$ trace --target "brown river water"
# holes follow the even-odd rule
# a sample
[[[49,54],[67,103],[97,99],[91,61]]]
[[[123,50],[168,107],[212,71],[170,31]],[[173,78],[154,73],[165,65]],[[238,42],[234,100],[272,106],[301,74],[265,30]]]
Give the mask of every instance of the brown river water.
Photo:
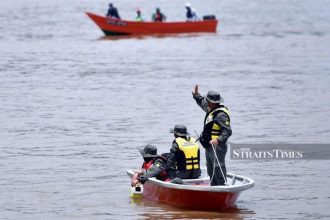
[[[150,37],[104,38],[102,33],[83,12],[89,11],[105,15],[109,1],[73,0],[1,0],[0,16],[0,219],[228,219],[330,219],[328,183],[330,184],[329,160],[277,160],[265,161],[255,160],[243,161],[227,159],[227,171],[250,177],[256,181],[255,187],[242,193],[235,208],[219,212],[180,209],[166,204],[145,200],[132,200],[129,196],[129,180],[125,170],[139,167],[143,159],[135,148],[150,142],[157,145],[160,153],[169,151],[172,139],[169,129],[177,123],[186,123],[190,132],[201,131],[204,114],[196,105],[190,93],[194,85],[199,83],[201,93],[205,94],[211,89],[219,91],[230,109],[233,133],[230,142],[238,143],[330,143],[330,2],[326,0],[305,1],[287,0],[218,1],[214,0],[190,1],[200,15],[215,14],[220,21],[217,33]],[[170,20],[184,20],[184,1],[156,0],[122,0],[114,2],[123,18],[134,19],[136,7],[141,7],[147,20],[156,6],[160,7]],[[202,162],[205,169],[205,159],[203,155]]]

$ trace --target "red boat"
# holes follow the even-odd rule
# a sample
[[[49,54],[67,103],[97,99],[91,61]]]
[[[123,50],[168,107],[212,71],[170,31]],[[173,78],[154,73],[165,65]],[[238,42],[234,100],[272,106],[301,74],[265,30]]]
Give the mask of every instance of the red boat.
[[[216,32],[217,22],[218,22],[215,18],[206,20],[186,22],[141,22],[121,20],[113,18],[109,18],[102,16],[97,15],[92,13],[86,12],[86,13],[99,27],[106,35],[135,35],[142,34],[140,35],[161,34],[193,33],[204,32]]]
[[[164,202],[181,207],[205,210],[221,210],[235,206],[235,203],[239,195],[242,191],[254,187],[254,180],[246,177],[227,173],[227,184],[224,186],[210,186],[209,178],[192,179],[182,180],[184,184],[176,184],[159,180],[155,178],[151,178],[143,185],[142,194],[143,198],[146,198],[152,200]],[[134,174],[134,170],[128,170],[127,173],[131,178]]]

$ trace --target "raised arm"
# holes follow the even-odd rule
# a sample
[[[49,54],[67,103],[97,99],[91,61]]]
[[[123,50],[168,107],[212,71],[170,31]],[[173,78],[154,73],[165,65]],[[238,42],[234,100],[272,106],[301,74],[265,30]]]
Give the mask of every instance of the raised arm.
[[[205,98],[206,97],[201,96],[199,93],[198,89],[198,85],[195,85],[194,90],[192,92],[193,97],[198,105],[206,112],[208,112],[207,102]]]

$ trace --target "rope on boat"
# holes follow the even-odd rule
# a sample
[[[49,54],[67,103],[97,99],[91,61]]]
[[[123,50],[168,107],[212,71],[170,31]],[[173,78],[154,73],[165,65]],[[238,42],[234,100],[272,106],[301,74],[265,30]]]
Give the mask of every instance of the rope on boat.
[[[224,184],[226,185],[227,181],[227,179],[224,174],[222,169],[218,158],[215,150],[215,146],[212,144],[211,144],[214,154],[218,164],[223,178],[224,178],[225,182]],[[215,160],[213,160],[213,171],[212,176],[210,180],[210,184],[211,183],[214,177],[215,169]],[[198,138],[197,138],[195,142],[200,141],[201,136],[199,135],[198,134],[196,130],[195,131],[195,132]]]
[[[215,146],[212,144],[211,144],[214,154],[215,157],[218,164],[223,178],[224,178],[225,182],[226,185],[227,181],[227,180],[224,174],[220,163],[215,150]],[[210,182],[212,182],[213,176],[214,178],[215,168],[215,159],[214,161],[213,168],[213,172],[212,177]]]

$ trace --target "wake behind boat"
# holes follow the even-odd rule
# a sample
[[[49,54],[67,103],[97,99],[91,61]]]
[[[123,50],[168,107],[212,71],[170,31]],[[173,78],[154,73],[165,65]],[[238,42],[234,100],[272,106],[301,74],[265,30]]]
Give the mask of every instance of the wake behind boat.
[[[215,19],[211,19],[189,22],[185,21],[181,22],[140,22],[123,20],[101,16],[89,12],[85,12],[94,22],[107,36],[120,35],[140,35],[163,34],[191,33],[208,32],[216,32],[216,29],[218,21],[214,18]]]
[[[208,210],[221,210],[235,206],[236,201],[240,193],[245,190],[252,188],[254,185],[254,180],[243,176],[227,173],[227,185],[223,186],[210,186],[210,182],[209,178],[189,179],[182,180],[184,184],[178,184],[162,181],[155,178],[149,178],[148,180],[143,186],[142,196],[145,198],[156,201],[164,202],[181,207]],[[134,174],[135,170],[128,170],[127,173],[131,178]]]

